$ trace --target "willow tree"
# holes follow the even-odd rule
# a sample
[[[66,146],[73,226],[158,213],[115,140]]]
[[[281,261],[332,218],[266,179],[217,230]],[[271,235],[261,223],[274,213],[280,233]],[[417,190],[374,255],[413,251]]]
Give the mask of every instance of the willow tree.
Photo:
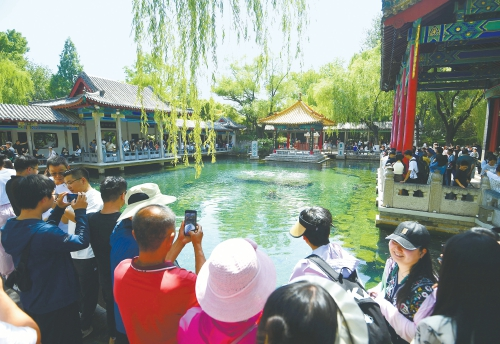
[[[216,70],[218,53],[217,47],[228,34],[234,34],[238,42],[253,42],[265,57],[269,49],[269,39],[272,28],[279,26],[283,34],[284,50],[286,56],[290,56],[292,51],[300,52],[298,42],[296,49],[292,49],[293,36],[292,32],[300,37],[307,20],[306,15],[306,0],[133,0],[133,27],[134,39],[137,45],[137,59],[136,63],[137,79],[151,78],[153,88],[159,97],[170,101],[171,113],[155,112],[155,121],[167,130],[170,138],[177,136],[176,120],[179,115],[186,121],[188,117],[188,107],[194,109],[191,117],[196,124],[192,137],[195,143],[196,176],[201,172],[201,139],[200,114],[201,104],[198,98],[197,81],[199,77],[211,77],[204,72],[210,68]],[[150,78],[145,74],[145,62],[142,57],[150,53],[157,68],[152,68],[157,77]],[[208,136],[209,152],[214,152],[215,133],[211,129]],[[176,150],[175,139],[169,139],[168,146],[175,156]],[[182,131],[182,136],[186,139],[186,127]],[[213,111],[210,116],[213,124],[214,118]],[[147,117],[143,114],[144,124]],[[213,81],[215,71],[211,76]],[[212,154],[213,162],[216,157]]]
[[[374,142],[378,142],[378,132],[379,128],[376,122],[392,120],[393,92],[382,92],[379,87],[380,73],[380,45],[372,49],[367,50],[355,55],[351,60],[347,68],[337,61],[322,68],[321,74],[326,75],[319,83],[314,86],[314,95],[319,111],[337,122],[347,122],[364,123],[373,132]]]

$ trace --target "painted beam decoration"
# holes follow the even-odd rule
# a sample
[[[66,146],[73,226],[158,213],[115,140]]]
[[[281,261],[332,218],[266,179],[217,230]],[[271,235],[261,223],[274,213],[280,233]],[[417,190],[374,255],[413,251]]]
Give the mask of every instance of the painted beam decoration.
[[[383,14],[385,18],[395,15],[407,9],[412,6],[421,1],[422,0],[383,0],[382,4],[382,8]]]
[[[437,67],[442,67],[456,65],[474,64],[492,62],[500,62],[500,48],[491,48],[489,49],[485,49],[469,51],[440,51],[432,53],[421,54],[420,59],[420,66],[424,67],[428,66]]]
[[[465,14],[468,15],[487,13],[495,12],[500,11],[500,0],[467,0],[465,7]]]
[[[476,39],[500,38],[500,19],[495,19],[489,20],[460,22],[422,27],[421,29],[420,44],[431,43],[435,43],[451,41],[456,41]]]

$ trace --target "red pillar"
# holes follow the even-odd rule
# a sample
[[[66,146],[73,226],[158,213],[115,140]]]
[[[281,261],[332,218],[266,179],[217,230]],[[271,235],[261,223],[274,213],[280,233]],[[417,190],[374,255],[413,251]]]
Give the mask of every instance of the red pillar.
[[[390,147],[392,148],[396,146],[396,135],[399,122],[399,115],[398,110],[400,95],[400,87],[398,84],[398,86],[395,93],[394,100],[394,106],[392,123],[391,136]]]
[[[320,133],[318,145],[319,146],[319,150],[322,150],[323,148],[323,130],[321,130]]]
[[[404,130],[403,151],[407,150],[411,150],[413,148],[414,134],[415,125],[416,103],[417,98],[418,78],[418,52],[419,51],[415,52],[415,44],[413,44],[410,51],[409,66],[407,97],[406,106],[406,117]]]
[[[287,149],[290,149],[290,132],[287,132]]]
[[[397,137],[396,147],[397,151],[403,151],[404,125],[406,118],[406,103],[407,99],[406,95],[407,91],[406,84],[406,68],[403,69],[401,88],[401,96],[399,106],[399,119]]]
[[[488,151],[495,152],[497,148],[498,144],[497,145],[498,139],[498,129],[500,110],[500,98],[495,98],[490,100],[492,108],[493,108],[491,126],[489,147]]]

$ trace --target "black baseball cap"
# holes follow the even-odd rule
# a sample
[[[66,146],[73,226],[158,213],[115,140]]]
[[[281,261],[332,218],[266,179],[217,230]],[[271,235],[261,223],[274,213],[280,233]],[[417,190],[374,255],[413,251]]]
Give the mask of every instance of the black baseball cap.
[[[400,223],[392,234],[386,237],[386,239],[394,240],[398,243],[404,248],[408,250],[414,250],[421,247],[427,247],[430,242],[430,234],[425,226],[417,222],[411,221],[406,221],[401,223]]]

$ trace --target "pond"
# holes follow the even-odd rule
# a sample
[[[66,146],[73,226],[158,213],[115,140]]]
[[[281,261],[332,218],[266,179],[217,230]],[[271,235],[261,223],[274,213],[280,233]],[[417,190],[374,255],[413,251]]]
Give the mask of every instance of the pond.
[[[194,168],[181,166],[170,169],[126,176],[129,187],[146,182],[157,183],[164,194],[176,196],[177,201],[169,205],[176,214],[179,227],[186,209],[198,210],[198,222],[204,227],[203,248],[207,258],[218,243],[229,238],[244,237],[253,239],[272,259],[277,269],[277,285],[286,284],[293,269],[298,260],[310,254],[311,250],[301,238],[295,239],[288,234],[288,230],[296,222],[301,209],[310,206],[321,206],[330,210],[333,216],[334,227],[330,239],[339,243],[362,261],[359,271],[361,278],[369,288],[379,282],[388,253],[386,237],[389,232],[375,227],[376,207],[376,173],[378,162],[329,161],[322,164],[277,164],[228,158],[218,158],[216,163],[205,162],[200,178],[194,179]],[[177,260],[186,269],[194,271],[194,257],[192,246],[187,245]],[[443,238],[433,238],[433,257],[437,258],[437,251]]]

